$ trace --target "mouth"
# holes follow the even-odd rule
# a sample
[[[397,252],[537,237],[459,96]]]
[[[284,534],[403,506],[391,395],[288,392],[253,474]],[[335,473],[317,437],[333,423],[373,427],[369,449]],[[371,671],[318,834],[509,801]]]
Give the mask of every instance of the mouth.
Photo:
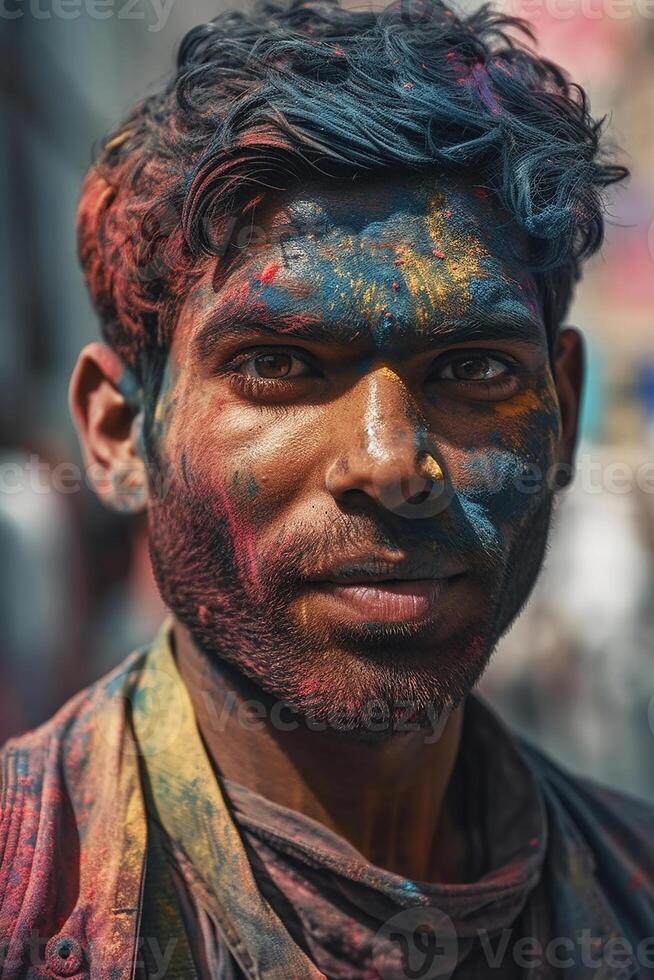
[[[378,570],[363,573],[360,568],[342,569],[331,575],[309,581],[309,586],[314,593],[318,593],[325,603],[324,611],[330,618],[335,617],[342,621],[347,620],[354,624],[372,623],[387,624],[415,624],[428,621],[436,617],[447,594],[463,576],[463,572],[427,576],[395,569],[385,573]]]

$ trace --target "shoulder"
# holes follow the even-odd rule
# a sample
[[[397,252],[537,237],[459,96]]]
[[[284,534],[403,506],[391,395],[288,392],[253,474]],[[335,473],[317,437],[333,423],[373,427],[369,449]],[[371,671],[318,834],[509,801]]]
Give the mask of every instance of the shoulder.
[[[526,767],[534,789],[541,799],[546,812],[547,841],[546,854],[548,888],[554,897],[555,911],[563,923],[595,918],[598,926],[638,943],[645,937],[651,937],[654,918],[654,806],[629,794],[622,793],[587,778],[572,773],[529,741],[513,732],[483,701],[474,700],[472,716],[481,726],[486,740],[514,748]],[[583,929],[590,923],[582,921]]]
[[[140,670],[146,651],[139,650],[130,654],[112,671],[72,697],[45,723],[8,740],[0,749],[0,868],[3,856],[3,843],[9,835],[13,837],[21,827],[26,828],[45,810],[51,814],[65,807],[65,798],[75,799],[82,790],[99,742],[110,742],[114,736],[114,730],[124,723],[124,703],[129,694],[131,680]],[[0,874],[0,895],[2,882]]]
[[[616,894],[626,901],[636,897],[650,903],[648,907],[654,913],[654,806],[634,796],[617,791],[592,780],[573,774],[528,742],[520,739],[519,743],[542,787],[546,801],[564,823],[579,835],[591,853],[595,863],[597,877],[602,881],[608,893]]]
[[[519,739],[520,748],[529,758],[541,781],[572,810],[581,818],[588,829],[602,827],[608,830],[612,828],[618,833],[624,830],[635,843],[640,843],[654,847],[654,805],[633,795],[619,791],[596,781],[571,772],[548,755],[525,740]]]
[[[122,752],[124,732],[129,728],[129,702],[143,695],[145,690],[156,685],[167,672],[161,666],[161,651],[170,649],[171,620],[167,618],[152,643],[129,654],[111,671],[72,697],[46,722],[7,741],[0,749],[0,860],[3,821],[9,813],[8,798],[22,787],[29,788],[32,797],[44,792],[46,782],[67,789],[73,800],[76,788],[83,792],[86,775],[97,771],[102,764],[116,762]]]
[[[72,698],[45,724],[8,741],[0,751],[0,935],[11,955],[0,972],[10,980],[22,978],[31,949],[31,937],[35,935],[51,939],[66,925],[67,932],[84,945],[86,935],[96,937],[99,949],[109,948],[116,922],[109,912],[127,848],[131,848],[131,862],[125,858],[124,882],[133,887],[125,904],[136,903],[132,893],[138,886],[143,850],[141,800],[138,791],[138,761],[131,738],[129,703],[141,687],[148,650],[131,653],[117,668]],[[124,975],[98,967],[97,977]],[[127,945],[131,920],[123,920]],[[130,872],[139,869],[136,877]]]
[[[472,704],[474,722],[486,726],[485,737],[500,740],[516,749],[540,790],[554,823],[576,840],[584,843],[598,864],[598,857],[604,866],[615,863],[630,869],[636,863],[640,871],[639,878],[647,877],[654,892],[654,805],[633,795],[621,792],[581,775],[572,772],[526,738],[514,732],[485,701],[474,697]]]

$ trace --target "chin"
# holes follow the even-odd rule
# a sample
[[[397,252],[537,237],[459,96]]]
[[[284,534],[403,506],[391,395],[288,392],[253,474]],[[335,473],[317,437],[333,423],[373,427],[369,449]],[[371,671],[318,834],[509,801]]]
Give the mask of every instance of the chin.
[[[340,648],[348,654],[377,662],[388,661],[405,664],[408,669],[422,659],[438,660],[440,647],[444,645],[441,628],[432,622],[418,622],[392,623],[372,621],[355,625],[342,626],[332,630],[331,640],[335,648]]]
[[[461,704],[480,678],[490,658],[492,647],[487,638],[471,631],[459,634],[455,642],[442,642],[425,628],[371,623],[340,634],[309,660],[300,655],[286,672],[281,685],[273,674],[259,678],[258,683],[303,719],[309,729],[328,730],[354,738],[376,741],[391,735],[434,729],[439,720]]]

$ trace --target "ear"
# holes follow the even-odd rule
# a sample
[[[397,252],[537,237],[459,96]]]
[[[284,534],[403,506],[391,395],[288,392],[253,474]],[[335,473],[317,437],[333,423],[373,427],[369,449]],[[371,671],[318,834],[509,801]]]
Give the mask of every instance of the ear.
[[[558,395],[562,425],[558,461],[557,488],[561,489],[570,483],[574,474],[574,464],[585,369],[585,349],[583,336],[577,328],[567,327],[560,331],[555,352],[553,368],[554,380]]]
[[[148,499],[147,476],[145,465],[139,451],[142,414],[139,409],[140,393],[130,371],[111,348],[101,343],[91,343],[81,351],[71,379],[69,390],[69,405],[78,432],[88,476],[102,502],[113,509],[133,513],[144,510]]]

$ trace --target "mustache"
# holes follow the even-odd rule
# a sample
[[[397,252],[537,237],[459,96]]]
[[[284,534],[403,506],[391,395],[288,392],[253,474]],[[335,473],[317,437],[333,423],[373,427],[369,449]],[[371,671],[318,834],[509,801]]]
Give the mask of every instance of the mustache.
[[[440,569],[456,567],[483,574],[497,571],[506,559],[504,544],[500,532],[480,534],[456,496],[444,511],[429,519],[410,520],[378,508],[350,510],[339,508],[319,521],[300,519],[284,526],[264,548],[259,540],[253,557],[263,592],[260,598],[278,602],[281,596],[289,596],[322,570],[332,568],[335,562],[357,564],[385,552],[407,556],[402,565],[417,569],[417,577],[437,576]],[[175,481],[176,486],[170,486],[163,510],[182,510],[194,540],[205,541],[205,553],[212,553],[216,564],[226,577],[246,578],[249,574],[236,547],[228,516],[210,491]],[[252,540],[256,541],[256,529],[252,527]],[[488,520],[486,528],[493,527]]]
[[[318,527],[314,523],[300,522],[291,530],[280,531],[272,544],[261,557],[263,568],[274,568],[276,583],[280,585],[298,585],[313,579],[322,571],[333,568],[335,562],[368,565],[372,556],[378,556],[380,552],[406,555],[406,560],[401,563],[403,568],[416,571],[415,577],[437,576],[446,568],[460,568],[480,572],[497,569],[504,557],[504,551],[498,540],[494,547],[489,547],[489,541],[480,539],[471,525],[461,518],[443,515],[431,522],[406,522],[406,527],[396,526],[392,528],[371,516],[340,514]]]

